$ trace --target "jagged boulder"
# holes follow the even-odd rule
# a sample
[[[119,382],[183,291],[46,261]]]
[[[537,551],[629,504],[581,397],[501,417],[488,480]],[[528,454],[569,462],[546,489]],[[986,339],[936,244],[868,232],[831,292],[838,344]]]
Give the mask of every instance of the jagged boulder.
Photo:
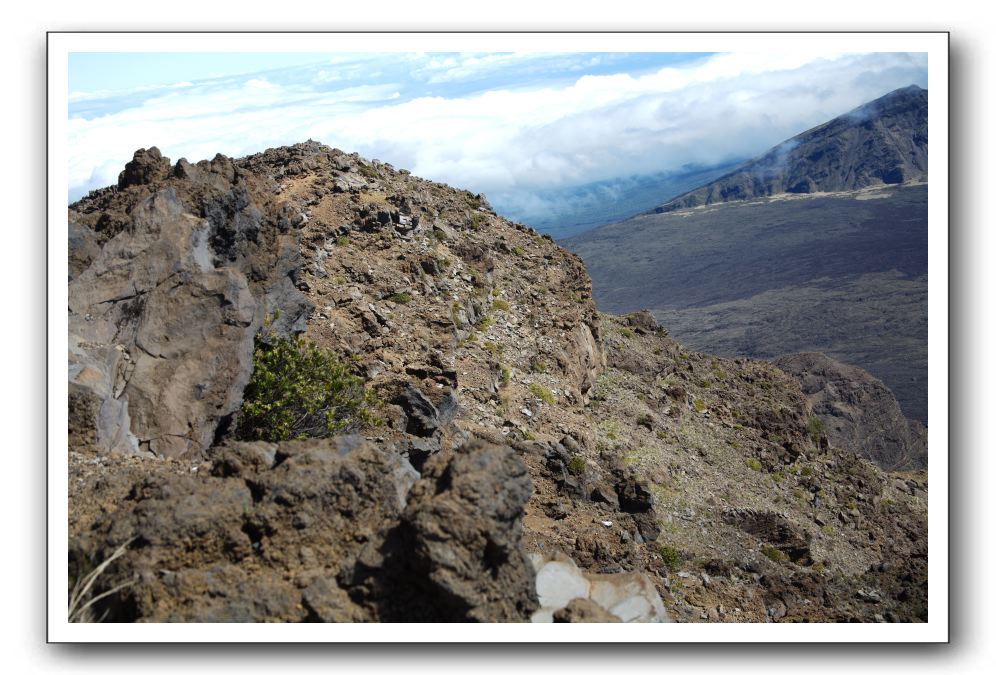
[[[119,174],[118,187],[122,189],[136,185],[145,185],[165,178],[170,174],[171,164],[169,158],[162,155],[159,149],[153,146],[148,149],[140,149],[135,152],[132,161],[127,163],[124,170]]]
[[[108,558],[117,547],[128,544],[128,549],[99,581],[102,590],[129,583],[100,606],[111,621],[349,621],[370,618],[370,612],[354,604],[336,582],[336,572],[361,550],[362,542],[383,528],[396,525],[404,507],[407,494],[418,475],[390,445],[377,445],[356,437],[338,438],[277,444],[243,443],[212,449],[210,473],[183,475],[151,475],[136,482],[118,512],[99,520],[88,533],[71,542],[71,556],[78,569],[87,569]]]
[[[475,442],[454,453],[435,457],[427,462],[423,479],[414,487],[404,517],[412,548],[411,567],[416,577],[427,582],[427,593],[435,597],[439,618],[458,617],[479,621],[524,621],[537,606],[532,571],[520,547],[524,507],[532,491],[532,484],[526,467],[510,448]]]
[[[133,231],[121,232],[105,245],[96,259],[69,284],[69,375],[72,392],[99,400],[96,418],[92,420],[98,449],[107,452],[146,452],[173,457],[211,444],[220,419],[236,411],[250,373],[253,335],[258,324],[257,305],[245,276],[234,267],[214,268],[208,249],[208,222],[187,214],[175,191],[168,188],[147,198],[133,211]]]
[[[221,155],[193,166],[183,160],[171,172],[169,160],[154,148],[138,151],[122,173],[118,188],[102,191],[70,209],[69,377],[71,401],[70,437],[83,440],[78,446],[102,453],[148,454],[173,457],[209,448],[237,410],[250,372],[254,337],[266,316],[277,317],[270,329],[281,335],[303,331],[312,306],[295,285],[302,262],[298,234],[283,232],[288,210]],[[144,193],[124,189],[132,185],[146,185]]]

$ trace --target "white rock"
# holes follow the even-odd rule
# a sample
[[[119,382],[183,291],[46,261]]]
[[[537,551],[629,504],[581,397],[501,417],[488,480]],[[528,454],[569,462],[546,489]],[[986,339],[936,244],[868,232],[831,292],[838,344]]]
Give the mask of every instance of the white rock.
[[[566,606],[572,599],[589,597],[589,583],[573,562],[551,561],[542,566],[537,574],[536,581],[537,592],[541,607],[555,610]]]

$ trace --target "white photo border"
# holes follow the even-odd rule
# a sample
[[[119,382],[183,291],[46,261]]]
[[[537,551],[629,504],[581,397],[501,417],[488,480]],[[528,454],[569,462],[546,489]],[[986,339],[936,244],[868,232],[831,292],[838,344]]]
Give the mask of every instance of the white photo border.
[[[402,643],[500,642],[599,643],[627,642],[808,643],[943,643],[949,641],[949,336],[949,182],[949,97],[948,32],[464,32],[53,32],[48,34],[48,207],[48,549],[47,637],[49,642],[181,642],[186,643],[379,642]],[[922,52],[928,55],[928,97],[932,151],[929,158],[930,192],[928,203],[928,399],[930,466],[928,521],[928,622],[920,624],[445,624],[193,624],[71,624],[66,619],[68,534],[67,395],[66,359],[68,336],[66,268],[68,259],[66,192],[68,181],[68,59],[71,52],[433,52],[486,51],[687,52],[734,52],[789,53],[795,50],[827,52]]]

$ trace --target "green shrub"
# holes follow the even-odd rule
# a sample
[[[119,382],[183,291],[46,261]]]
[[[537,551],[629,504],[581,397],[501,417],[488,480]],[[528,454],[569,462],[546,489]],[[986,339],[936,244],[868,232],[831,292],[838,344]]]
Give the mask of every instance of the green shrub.
[[[771,560],[775,562],[783,562],[787,560],[787,555],[782,551],[772,546],[767,545],[762,548],[762,553]]]
[[[493,354],[498,354],[499,348],[497,344],[493,342],[487,341],[482,346],[487,350]]]
[[[824,425],[821,419],[815,416],[811,416],[807,425],[807,431],[814,445],[818,445],[825,429]]]
[[[514,255],[520,257],[525,255],[525,252],[523,248],[519,246],[513,246],[511,250]]]
[[[501,311],[508,311],[510,307],[509,303],[507,301],[500,299],[495,299],[492,303],[492,310]]]
[[[534,383],[529,385],[529,389],[534,395],[545,403],[551,405],[555,403],[555,397],[548,389],[536,383]]]
[[[546,372],[547,368],[546,363],[542,360],[538,358],[531,361],[531,369],[533,372],[542,374]]]
[[[750,458],[746,460],[747,466],[751,469],[755,471],[760,471],[762,467],[761,463],[758,459],[754,458]]]
[[[658,546],[658,552],[662,559],[663,564],[669,572],[673,572],[679,569],[681,565],[682,559],[681,553],[674,547],[666,544],[662,544]]]
[[[372,166],[361,164],[358,169],[358,172],[362,175],[367,178],[377,179],[380,178],[379,172]]]
[[[311,437],[323,437],[355,430],[380,423],[375,413],[378,403],[376,396],[365,388],[363,379],[351,373],[347,365],[341,362],[334,352],[323,349],[301,338],[291,339],[268,336],[257,338],[253,359],[253,371],[245,390],[239,426],[239,437],[248,440],[262,440],[274,442]]]
[[[570,457],[566,467],[569,473],[576,476],[584,473],[586,469],[586,461],[583,456],[577,454]]]
[[[479,331],[485,331],[493,324],[493,320],[490,316],[486,315],[480,319],[476,325],[476,329]]]
[[[627,328],[622,328],[620,332],[623,337],[627,338],[631,338],[634,336],[634,332],[631,329]]]
[[[510,383],[511,379],[511,374],[510,369],[506,366],[502,366],[500,380],[499,379],[500,386],[506,386]]]
[[[342,247],[348,245],[349,240],[347,235],[341,235],[336,238],[335,242],[336,246]]]
[[[700,399],[695,399],[693,402],[693,407],[697,413],[701,413],[705,411],[706,407],[704,402]]]
[[[387,299],[398,304],[406,304],[411,303],[412,297],[409,293],[405,292],[398,292],[391,295]]]

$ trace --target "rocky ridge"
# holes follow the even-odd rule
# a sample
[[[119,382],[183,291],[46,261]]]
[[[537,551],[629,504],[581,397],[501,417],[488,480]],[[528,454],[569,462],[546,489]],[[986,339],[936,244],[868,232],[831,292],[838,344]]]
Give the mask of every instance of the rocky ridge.
[[[807,432],[811,406],[795,382],[769,363],[714,358],[684,350],[646,312],[618,318],[597,313],[583,264],[548,238],[496,216],[483,197],[420,179],[387,165],[309,142],[235,160],[172,164],[155,149],[137,152],[116,186],[96,192],[70,207],[70,573],[78,577],[125,546],[94,590],[118,589],[94,608],[108,620],[179,621],[603,620],[756,621],[922,620],[926,618],[926,474],[889,474]],[[381,426],[356,437],[268,444],[239,442],[232,435],[251,363],[251,343],[265,321],[277,334],[298,334],[347,358],[383,401]],[[551,593],[535,576],[553,561],[576,566],[588,585],[559,608],[540,602]]]
[[[782,356],[773,361],[780,369],[796,377],[816,416],[822,421],[829,442],[837,447],[851,450],[866,457],[879,466],[889,471],[927,469],[927,430],[921,423],[906,417],[892,392],[879,380],[860,368],[837,361],[821,353],[801,353]]]
[[[927,130],[927,91],[914,84],[890,93],[779,144],[763,155],[708,184],[672,199],[653,211],[659,213],[723,202],[748,200],[788,193],[793,194],[851,191],[871,186],[888,185],[927,180],[928,135]]]

